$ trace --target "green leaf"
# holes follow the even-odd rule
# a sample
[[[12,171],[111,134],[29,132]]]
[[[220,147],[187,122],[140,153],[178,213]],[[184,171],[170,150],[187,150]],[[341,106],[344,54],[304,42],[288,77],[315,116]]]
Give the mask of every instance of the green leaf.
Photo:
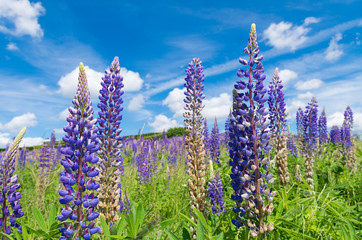
[[[168,219],[161,222],[160,225],[163,229],[164,228],[166,227],[175,221],[175,218],[171,218],[173,219]]]
[[[189,231],[184,227],[183,226],[182,233],[182,239],[185,240],[191,240],[191,237]]]
[[[41,229],[45,232],[47,232],[48,228],[47,229],[46,223],[40,211],[37,207],[34,206],[33,209],[33,215],[35,219],[39,225]]]
[[[141,203],[140,203],[137,208],[136,215],[136,226],[137,232],[138,230],[142,224],[144,219],[144,209]]]
[[[53,205],[52,206],[49,213],[48,224],[48,230],[50,230],[52,226],[56,219],[56,207],[57,206]]]
[[[124,239],[128,236],[122,236],[114,235],[110,235],[110,238],[115,239]]]
[[[173,233],[167,230],[166,231],[166,232],[168,236],[170,239],[171,240],[179,240]]]
[[[8,240],[16,240],[14,238],[9,235],[2,232],[0,232],[0,236],[6,237]]]
[[[202,213],[197,209],[195,207],[194,211],[197,216],[199,221],[198,222],[202,221],[201,222],[202,226],[207,232],[209,232],[208,225],[206,220]]]
[[[22,225],[22,233],[24,240],[26,240],[30,239],[29,236],[28,231],[27,233],[27,229],[25,225]]]
[[[224,238],[224,233],[222,232],[214,239],[217,240],[223,240]]]
[[[105,235],[106,239],[110,239],[110,232],[109,227],[104,218],[102,217],[100,217],[100,220],[103,232]]]
[[[192,219],[185,215],[184,214],[180,213],[181,217],[182,217],[187,221],[188,221],[195,229],[197,225],[196,224]]]
[[[203,240],[205,239],[204,236],[202,225],[200,222],[201,221],[198,221],[196,230],[197,240]]]

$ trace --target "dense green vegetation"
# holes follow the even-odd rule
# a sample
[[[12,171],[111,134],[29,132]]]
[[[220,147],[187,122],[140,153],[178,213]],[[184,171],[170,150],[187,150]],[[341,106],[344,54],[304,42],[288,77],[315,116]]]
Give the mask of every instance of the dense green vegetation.
[[[315,173],[314,178],[316,190],[314,194],[308,194],[309,186],[305,181],[299,182],[295,179],[296,166],[300,165],[303,172],[303,159],[292,156],[287,157],[291,181],[286,187],[282,187],[276,179],[273,190],[277,190],[277,194],[274,200],[274,211],[267,221],[274,222],[275,229],[265,239],[362,239],[361,225],[362,209],[362,176],[361,172],[362,142],[356,140],[357,173],[351,173],[343,167],[342,159],[336,146],[328,145],[320,149],[320,153],[315,160]],[[183,161],[175,165],[168,165],[167,160],[167,155],[158,154],[159,166],[158,173],[150,183],[140,186],[137,181],[137,167],[131,163],[130,157],[125,157],[124,161],[125,169],[122,179],[123,191],[128,193],[132,208],[130,215],[122,214],[120,220],[108,231],[101,219],[97,222],[103,229],[105,235],[98,235],[100,239],[188,239],[190,226],[194,223],[189,219],[190,213],[188,188],[186,184],[188,177],[185,172],[185,165]],[[25,214],[19,221],[23,227],[23,239],[58,239],[60,235],[58,228],[61,224],[55,217],[60,214],[61,205],[58,201],[60,164],[50,175],[47,183],[42,183],[41,189],[37,188],[37,165],[33,163],[27,163],[24,171],[17,168],[22,195],[21,203]],[[233,191],[230,185],[230,168],[228,164],[229,159],[226,148],[223,148],[220,163],[214,163],[214,169],[220,171],[224,188],[224,199],[226,204],[227,212],[220,217],[213,215],[210,211],[207,219],[199,221],[199,226],[195,226],[199,232],[205,234],[198,234],[198,239],[247,239],[251,238],[246,228],[237,229],[230,222],[233,215],[232,209],[235,203],[229,198]],[[17,233],[14,231],[11,236],[15,237]],[[45,193],[36,193],[45,189]],[[277,169],[273,165],[273,173]]]

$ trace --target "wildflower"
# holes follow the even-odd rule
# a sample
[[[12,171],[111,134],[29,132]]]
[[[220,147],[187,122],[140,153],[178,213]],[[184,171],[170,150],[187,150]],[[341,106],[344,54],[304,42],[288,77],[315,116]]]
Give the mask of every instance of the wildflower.
[[[93,111],[84,66],[80,62],[79,69],[79,74],[77,90],[76,94],[72,102],[74,107],[69,107],[70,114],[67,118],[68,125],[63,128],[66,134],[63,138],[65,145],[61,150],[65,157],[60,161],[64,169],[61,173],[60,180],[65,188],[59,191],[60,198],[59,202],[65,206],[58,217],[58,220],[64,222],[64,227],[60,229],[61,235],[60,239],[79,239],[82,237],[87,240],[94,234],[100,231],[100,228],[95,226],[94,221],[99,215],[94,209],[98,203],[98,199],[94,192],[100,187],[94,178],[99,174],[99,170],[97,166],[98,158],[96,154],[99,149],[99,144],[97,138],[97,128],[95,125],[98,119],[93,119]]]
[[[247,69],[237,71],[238,77],[246,79],[238,81],[234,86],[233,95],[233,118],[231,119],[230,138],[230,159],[232,186],[234,193],[230,198],[235,201],[236,205],[233,209],[235,217],[231,222],[238,228],[246,224],[253,236],[259,235],[264,236],[264,233],[273,229],[273,224],[269,223],[268,226],[265,222],[265,216],[271,214],[273,207],[272,201],[276,193],[266,186],[274,181],[273,174],[269,171],[269,160],[266,155],[271,149],[269,142],[270,138],[267,129],[269,125],[267,118],[268,110],[264,105],[268,98],[267,91],[264,87],[263,81],[265,80],[264,69],[261,61],[263,57],[260,53],[256,37],[256,33],[255,24],[252,24],[250,32],[248,45],[243,51],[248,55],[249,60],[240,59],[239,61],[242,65],[246,65]],[[236,90],[245,90],[246,91],[240,93]]]

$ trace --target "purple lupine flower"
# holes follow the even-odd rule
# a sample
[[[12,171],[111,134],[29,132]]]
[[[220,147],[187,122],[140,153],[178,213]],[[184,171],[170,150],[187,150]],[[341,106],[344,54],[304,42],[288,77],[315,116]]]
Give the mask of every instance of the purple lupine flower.
[[[347,107],[344,113],[344,118],[346,122],[346,124],[349,128],[350,129],[354,128],[353,127],[353,113],[350,107],[351,106],[347,106]]]
[[[202,133],[204,137],[203,144],[204,142],[205,150],[208,157],[210,154],[210,143],[211,139],[210,139],[208,127],[207,123],[207,119],[205,118],[204,120],[204,124]]]
[[[228,144],[230,140],[229,135],[230,135],[230,131],[231,123],[232,113],[231,108],[228,116],[225,122],[225,140],[226,146],[229,150],[229,144]]]
[[[190,200],[191,209],[198,209],[205,217],[206,193],[204,186],[205,184],[205,149],[202,132],[203,128],[203,117],[201,113],[203,106],[202,101],[205,97],[203,93],[204,86],[203,81],[205,80],[202,63],[199,58],[194,58],[192,62],[190,62],[186,71],[186,76],[184,85],[186,89],[185,93],[184,122],[186,127],[185,130],[190,134],[185,137],[185,149],[187,174],[189,175],[188,183],[191,202]],[[196,229],[192,228],[192,238],[196,238]],[[197,225],[197,218],[195,218],[194,214],[191,214],[191,218]]]
[[[51,166],[50,170],[54,168],[52,165],[54,162],[54,160],[56,152],[56,140],[55,131],[53,130],[50,138],[49,147],[49,152],[50,166]]]
[[[287,184],[289,181],[289,176],[287,162],[287,155],[288,157],[287,148],[286,123],[285,104],[284,99],[283,86],[281,81],[279,77],[278,68],[276,68],[272,79],[270,83],[268,92],[269,98],[268,97],[269,113],[269,118],[270,122],[269,126],[273,140],[273,143],[276,155],[277,173],[278,171],[279,181],[283,184]]]
[[[99,170],[96,164],[98,163],[97,151],[99,150],[99,145],[97,137],[97,128],[95,125],[98,119],[93,119],[93,110],[85,72],[83,64],[80,62],[77,91],[73,100],[74,107],[69,107],[69,115],[67,118],[68,125],[63,128],[66,134],[63,138],[66,146],[60,150],[66,156],[60,161],[64,169],[61,173],[60,180],[65,188],[59,191],[60,198],[59,202],[65,206],[58,217],[58,220],[64,222],[64,227],[60,229],[61,235],[60,239],[79,239],[82,237],[85,239],[90,239],[91,235],[100,232],[100,228],[95,226],[94,221],[100,214],[93,210],[98,203],[98,199],[94,192],[100,187],[94,178],[99,174]]]
[[[296,143],[295,136],[291,133],[288,134],[287,143],[288,155],[292,155],[298,157],[297,145]]]
[[[323,110],[319,118],[318,122],[319,140],[319,144],[322,145],[326,144],[328,141],[327,124],[327,120],[325,112],[325,108],[323,108]]]
[[[303,131],[304,133],[303,126],[303,121],[304,115],[303,111],[301,107],[299,107],[297,112],[296,115],[296,120],[297,130],[298,140],[301,141],[302,141],[303,137]]]
[[[272,200],[276,193],[267,188],[267,184],[271,184],[274,180],[273,176],[269,168],[269,160],[266,154],[270,151],[272,147],[269,143],[269,134],[267,130],[269,124],[267,121],[268,108],[264,106],[268,98],[267,91],[264,87],[263,82],[265,80],[264,69],[261,61],[264,57],[259,54],[259,48],[256,39],[256,33],[255,24],[252,24],[248,44],[244,51],[248,56],[250,60],[238,59],[242,65],[246,65],[247,70],[239,70],[237,74],[239,78],[245,78],[234,85],[233,96],[233,118],[231,119],[230,140],[230,163],[232,173],[230,175],[234,192],[230,198],[235,201],[236,205],[233,209],[235,217],[231,222],[238,228],[246,224],[251,232],[252,236],[264,235],[265,231],[270,231],[275,227],[270,223],[266,225],[265,220],[265,216],[270,214],[273,210]],[[237,90],[245,90],[242,92],[237,92]]]
[[[152,162],[150,161],[149,150],[150,145],[148,140],[145,140],[142,145],[141,149],[136,158],[137,172],[138,181],[140,185],[142,185],[146,183],[150,183],[152,178]]]
[[[283,87],[282,82],[279,77],[278,68],[276,68],[272,79],[270,82],[268,93],[269,96],[268,100],[269,110],[269,118],[270,122],[269,126],[271,134],[271,136],[275,137],[286,131],[286,115],[285,111],[286,111],[284,99]]]
[[[39,158],[38,172],[38,176],[41,176],[41,178],[48,176],[51,168],[51,164],[52,162],[50,158],[50,142],[51,141],[47,140],[43,143],[43,146],[40,153]]]
[[[342,147],[344,151],[349,151],[351,150],[353,146],[351,138],[350,130],[349,125],[346,120],[343,124],[340,131],[341,141]]]
[[[303,133],[302,148],[305,159],[306,175],[306,181],[310,186],[313,191],[314,189],[314,183],[313,178],[314,164],[315,150],[317,146],[318,132],[318,108],[317,101],[315,97],[313,97],[310,103],[306,106],[306,111],[304,112],[303,123]]]
[[[27,154],[28,150],[26,149],[25,144],[20,151],[19,158],[18,160],[20,169],[23,170],[25,169],[25,165],[27,160]]]
[[[330,141],[334,144],[340,144],[341,142],[341,136],[340,131],[338,127],[339,126],[333,125],[335,126],[332,126],[330,133]]]
[[[219,131],[216,118],[215,119],[214,126],[212,129],[212,130],[210,138],[210,158],[211,158],[213,162],[219,162],[220,152],[219,134]]]
[[[102,78],[101,85],[98,108],[100,108],[98,122],[98,138],[100,142],[100,150],[98,153],[100,158],[99,165],[101,170],[97,180],[100,184],[100,191],[99,200],[101,204],[98,206],[101,215],[109,225],[119,219],[117,214],[119,206],[117,201],[122,200],[119,188],[124,169],[123,165],[122,150],[122,140],[120,124],[122,119],[121,111],[123,110],[122,104],[123,102],[122,96],[124,93],[122,89],[124,87],[123,82],[123,78],[120,74],[119,58],[115,57],[109,69],[110,70],[105,70],[105,76]]]
[[[223,198],[223,185],[221,180],[219,171],[218,170],[214,177],[212,177],[208,184],[209,185],[208,192],[208,197],[212,207],[213,214],[222,215],[225,211],[226,213],[225,204]]]
[[[52,170],[54,170],[60,161],[62,157],[61,149],[62,147],[61,141],[58,141],[58,144],[57,144],[55,157],[53,159]]]
[[[20,142],[25,133],[26,129],[27,128],[23,128],[16,137],[11,145],[6,151],[4,156],[2,157],[0,165],[0,182],[1,192],[0,199],[1,211],[0,215],[1,229],[3,233],[10,234],[13,227],[17,228],[21,233],[21,227],[16,221],[16,219],[20,218],[25,214],[21,210],[21,204],[19,203],[21,198],[21,194],[18,190],[20,189],[20,183],[18,183],[18,176],[16,173],[14,176],[15,168],[15,160]],[[8,225],[8,220],[10,221],[10,225]]]

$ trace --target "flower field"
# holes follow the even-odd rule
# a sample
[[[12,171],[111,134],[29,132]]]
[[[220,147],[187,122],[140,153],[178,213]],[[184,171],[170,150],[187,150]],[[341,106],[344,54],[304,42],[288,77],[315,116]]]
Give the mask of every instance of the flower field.
[[[133,136],[123,136],[121,128],[127,128],[127,123],[122,118],[124,86],[119,64],[119,60],[116,56],[102,78],[96,109],[92,106],[85,68],[80,63],[77,91],[70,105],[62,139],[55,139],[55,132],[43,145],[32,148],[21,147],[21,140],[26,132],[25,127],[14,140],[1,154],[0,182],[2,189],[0,200],[1,235],[3,239],[135,239],[211,239],[215,240],[228,239],[362,239],[362,176],[361,171],[362,143],[357,135],[353,135],[353,110],[346,105],[343,124],[328,131],[325,110],[318,106],[318,96],[314,96],[304,109],[299,108],[296,115],[297,132],[293,133],[289,130],[284,93],[283,82],[276,68],[273,76],[265,76],[262,52],[258,45],[256,26],[252,23],[248,40],[239,60],[239,69],[235,69],[235,83],[233,92],[233,101],[226,123],[203,118],[204,101],[204,89],[207,85],[207,78],[204,74],[201,60],[195,57],[185,70],[184,115],[185,128],[172,128],[162,133],[140,134]],[[208,122],[213,123],[209,131]]]

